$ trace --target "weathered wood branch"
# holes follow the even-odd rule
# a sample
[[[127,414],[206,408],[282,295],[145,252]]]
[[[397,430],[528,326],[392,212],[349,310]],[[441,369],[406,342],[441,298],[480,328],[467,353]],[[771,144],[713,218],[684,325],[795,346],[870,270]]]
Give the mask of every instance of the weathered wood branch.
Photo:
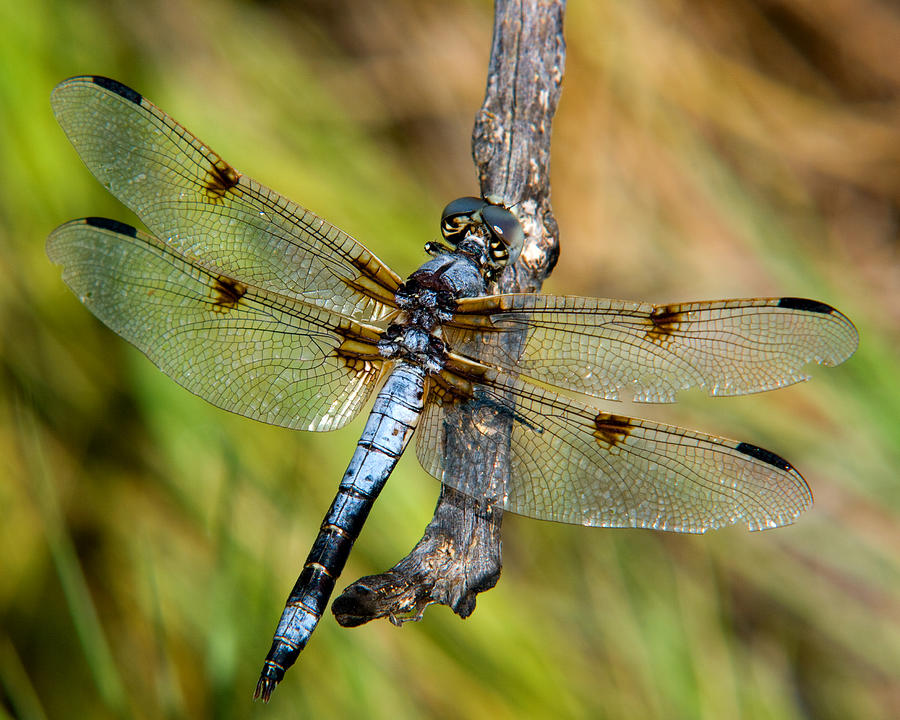
[[[476,117],[473,135],[473,149],[482,195],[513,209],[525,229],[526,245],[515,265],[507,268],[499,282],[499,292],[538,291],[558,258],[558,228],[551,212],[549,179],[551,127],[560,94],[565,58],[565,44],[563,34],[565,0],[496,0],[493,38],[484,102]],[[501,511],[444,485],[432,519],[419,542],[407,556],[386,573],[364,577],[352,584],[333,602],[332,609],[340,625],[353,626],[384,616],[396,623],[420,618],[426,606],[435,602],[450,606],[460,617],[468,617],[475,608],[477,594],[494,586],[501,572]],[[448,420],[446,472],[460,476],[477,474],[487,485],[509,469],[508,444],[482,443],[463,425],[452,427]],[[479,467],[472,467],[472,456],[484,459]]]

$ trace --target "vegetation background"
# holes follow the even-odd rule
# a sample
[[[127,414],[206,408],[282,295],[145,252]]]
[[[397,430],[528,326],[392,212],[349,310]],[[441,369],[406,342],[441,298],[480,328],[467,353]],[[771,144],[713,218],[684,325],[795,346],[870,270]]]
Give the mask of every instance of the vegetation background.
[[[438,211],[452,197],[478,192],[469,153],[472,119],[482,99],[493,11],[487,0],[350,2],[127,0],[0,2],[0,716],[21,718],[318,717],[897,718],[900,714],[900,233],[900,10],[880,0],[570,0],[567,19],[568,63],[553,145],[553,199],[562,233],[562,257],[546,291],[660,301],[764,295],[804,295],[836,305],[856,321],[862,340],[857,356],[840,369],[816,369],[814,382],[762,396],[715,400],[689,394],[678,406],[619,408],[756,443],[790,458],[812,485],[818,504],[792,527],[754,535],[737,528],[698,537],[560,526],[507,516],[504,576],[465,622],[441,606],[399,631],[384,621],[345,631],[328,616],[268,707],[249,701],[278,616],[362,426],[324,435],[286,432],[228,415],[187,394],[93,318],[64,287],[42,249],[49,230],[72,217],[100,215],[135,221],[86,171],[51,116],[47,95],[60,79],[82,73],[111,75],[147,95],[242,170],[342,226],[404,275],[422,261],[422,243],[437,236]],[[350,560],[343,582],[386,568],[405,554],[429,519],[439,489],[409,454],[384,492]]]

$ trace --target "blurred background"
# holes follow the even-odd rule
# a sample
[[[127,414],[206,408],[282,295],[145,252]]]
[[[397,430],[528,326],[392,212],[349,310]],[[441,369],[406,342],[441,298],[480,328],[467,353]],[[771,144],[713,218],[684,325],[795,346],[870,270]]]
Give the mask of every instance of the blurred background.
[[[20,718],[315,717],[900,718],[900,214],[900,10],[880,0],[637,0],[631,3],[570,0],[567,20],[568,62],[553,143],[553,201],[561,230],[562,256],[546,291],[665,302],[764,295],[808,296],[835,305],[857,322],[861,349],[844,367],[814,370],[814,381],[762,396],[714,400],[690,394],[676,406],[617,409],[746,440],[784,455],[805,474],[817,505],[792,527],[752,535],[739,527],[700,536],[571,527],[506,516],[503,577],[465,622],[441,606],[399,630],[384,621],[345,631],[328,615],[268,707],[249,701],[278,616],[356,442],[362,421],[335,433],[316,435],[271,428],[221,412],[183,391],[93,318],[67,290],[43,252],[48,231],[70,218],[96,214],[136,222],[86,171],[53,119],[47,97],[57,81],[83,72],[113,76],[148,96],[243,171],[341,226],[405,276],[423,260],[422,244],[437,237],[439,210],[453,197],[478,192],[470,156],[471,125],[483,94],[493,11],[487,0],[318,2],[0,0],[0,716]],[[389,567],[409,551],[430,518],[439,488],[408,454],[375,507],[339,586]]]

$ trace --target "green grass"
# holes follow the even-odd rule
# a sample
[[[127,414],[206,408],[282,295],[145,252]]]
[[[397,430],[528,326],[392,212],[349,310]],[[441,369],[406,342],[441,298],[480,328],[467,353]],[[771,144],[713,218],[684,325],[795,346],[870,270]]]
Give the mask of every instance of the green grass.
[[[469,153],[471,123],[483,92],[491,18],[489,3],[344,3],[341,10],[293,11],[289,3],[207,2],[0,2],[0,538],[0,717],[327,717],[890,718],[900,716],[900,381],[900,259],[897,254],[900,19],[872,0],[843,7],[787,1],[766,13],[743,2],[674,4],[569,2],[569,64],[553,140],[553,199],[562,233],[562,256],[548,290],[663,302],[767,294],[812,296],[841,308],[860,328],[861,349],[845,367],[815,370],[813,382],[767,395],[719,401],[690,395],[679,406],[626,410],[753,442],[785,456],[806,475],[818,503],[792,527],[754,535],[736,528],[700,537],[558,526],[509,516],[504,524],[504,574],[466,622],[439,606],[400,631],[384,621],[345,631],[328,615],[267,708],[249,701],[278,616],[355,443],[361,424],[330,434],[291,433],[228,415],[187,394],[93,318],[65,288],[42,249],[48,232],[67,219],[96,214],[134,221],[85,170],[51,116],[48,93],[62,78],[81,73],[108,74],[142,91],[243,171],[309,207],[360,239],[402,275],[414,269],[448,199],[477,191]],[[350,560],[342,583],[388,568],[408,551],[430,517],[438,488],[409,456],[387,486]]]

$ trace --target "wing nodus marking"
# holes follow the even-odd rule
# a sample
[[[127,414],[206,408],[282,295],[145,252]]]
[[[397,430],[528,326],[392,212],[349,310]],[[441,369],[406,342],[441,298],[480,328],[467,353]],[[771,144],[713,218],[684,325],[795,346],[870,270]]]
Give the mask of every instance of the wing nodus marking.
[[[654,307],[649,316],[652,325],[647,331],[646,336],[648,340],[656,343],[661,344],[673,336],[678,329],[681,323],[684,314],[681,305],[675,304],[673,305],[664,305]]]
[[[601,412],[596,415],[594,422],[595,426],[594,437],[600,446],[606,448],[611,448],[622,444],[626,438],[630,435],[634,425],[630,417]]]
[[[237,185],[241,176],[233,167],[220,158],[216,158],[215,162],[209,168],[206,178],[207,182],[205,187],[207,196],[210,201],[215,203],[223,199],[228,192]]]
[[[215,280],[212,286],[213,294],[213,310],[218,313],[225,313],[237,308],[247,291],[247,286],[237,281],[225,276],[218,276]]]

